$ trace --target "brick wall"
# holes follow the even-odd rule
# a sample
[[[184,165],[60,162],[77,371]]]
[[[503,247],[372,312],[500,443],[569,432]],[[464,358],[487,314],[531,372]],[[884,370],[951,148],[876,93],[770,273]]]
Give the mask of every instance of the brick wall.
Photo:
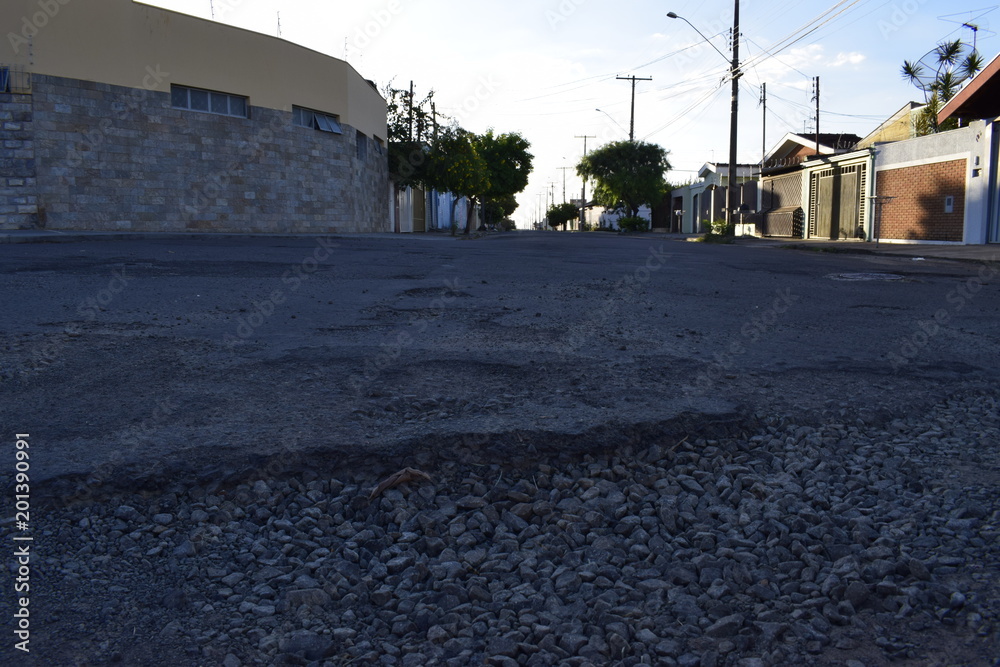
[[[0,230],[26,229],[35,227],[39,221],[39,215],[36,191],[32,109],[32,95],[0,93],[0,180]]]
[[[341,136],[293,125],[290,113],[251,106],[249,120],[172,108],[169,94],[54,77],[34,77],[34,136],[36,149],[38,204],[45,208],[47,229],[166,231],[289,232],[320,233],[389,231],[387,158],[369,138],[366,157],[357,151],[358,132],[345,124]]]
[[[967,161],[962,159],[924,165],[879,171],[877,175],[877,195],[882,196],[895,196],[895,199],[883,205],[879,237],[890,239],[963,242]],[[945,213],[945,200],[947,196],[954,196],[954,208],[952,213]]]

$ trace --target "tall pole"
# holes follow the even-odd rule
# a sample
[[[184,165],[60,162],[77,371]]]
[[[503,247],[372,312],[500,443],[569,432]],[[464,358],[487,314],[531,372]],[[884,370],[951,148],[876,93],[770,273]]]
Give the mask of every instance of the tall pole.
[[[729,167],[729,182],[727,190],[726,224],[728,233],[735,233],[735,228],[733,215],[736,199],[738,128],[739,88],[739,81],[741,74],[739,66],[740,18],[740,5],[739,0],[735,0],[734,15],[732,62],[731,67],[732,89],[731,118]]]
[[[410,85],[408,103],[409,101],[408,130],[408,139],[411,143],[413,140],[414,106],[413,108],[414,94],[414,83],[411,79]]]
[[[566,171],[572,168],[570,167],[560,167],[559,169],[563,171],[563,203],[567,203],[566,176]]]
[[[580,212],[580,228],[582,231],[586,220],[585,218],[586,200],[586,175],[582,179],[581,207]],[[590,135],[578,135],[573,138],[582,138],[584,141],[584,157],[588,156],[587,145],[587,140],[590,138],[597,138],[596,136]]]
[[[634,75],[630,77],[615,77],[619,80],[628,80],[632,83],[631,106],[631,115],[629,141],[634,143],[635,113],[635,99],[636,81],[651,81],[652,77],[643,78],[635,77]]]
[[[820,77],[818,76],[814,78],[815,90],[814,98],[816,103],[815,128],[815,149],[817,157],[820,153]]]
[[[762,148],[761,175],[762,177],[766,155],[766,116],[767,104],[766,83],[762,83],[761,101],[763,110],[762,115],[763,122],[762,123]]]

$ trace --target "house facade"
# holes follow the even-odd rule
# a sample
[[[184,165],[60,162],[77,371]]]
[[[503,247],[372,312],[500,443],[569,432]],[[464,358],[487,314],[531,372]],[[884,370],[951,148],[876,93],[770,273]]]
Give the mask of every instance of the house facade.
[[[864,217],[864,198],[867,194],[867,175],[870,170],[864,163],[864,156],[853,156],[853,150],[861,138],[850,134],[823,134],[808,136],[788,132],[764,158],[761,181],[761,197],[759,213],[752,217],[757,235],[799,238],[842,238],[840,216],[844,216],[844,224],[857,216]],[[851,237],[858,231],[852,229]],[[834,214],[838,222],[833,223]]]
[[[997,197],[997,146],[1000,141],[999,123],[979,120],[963,128],[903,141],[877,145],[874,149],[875,192],[881,200],[879,213],[872,220],[872,236],[884,241],[980,244],[999,241],[997,227],[997,208],[1000,202]]]
[[[699,181],[674,190],[671,194],[672,231],[688,234],[695,234],[708,232],[713,221],[725,218],[726,199],[729,182],[729,163],[716,163],[710,162],[703,165],[698,172]],[[735,208],[750,212],[758,210],[758,165],[738,164],[736,169],[737,187],[737,201],[733,203]]]
[[[0,47],[0,143],[7,148],[0,164],[0,229],[35,228],[85,230],[275,232],[320,233],[390,231],[388,163],[386,153],[386,102],[374,87],[345,62],[276,38],[126,0],[51,3],[55,11],[42,15],[36,0],[9,0],[0,5],[0,25],[14,29]]]

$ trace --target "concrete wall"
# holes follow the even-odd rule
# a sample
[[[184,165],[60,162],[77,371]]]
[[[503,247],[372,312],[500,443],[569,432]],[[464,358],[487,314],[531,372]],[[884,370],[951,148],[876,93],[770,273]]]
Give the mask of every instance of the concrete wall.
[[[884,205],[882,215],[882,238],[908,241],[985,243],[988,227],[990,186],[989,182],[990,148],[993,142],[994,125],[977,120],[965,128],[888,144],[877,145],[875,162],[877,194],[898,197]],[[945,196],[956,196],[956,213],[949,215],[943,213]],[[961,232],[955,231],[960,224]]]
[[[169,94],[56,77],[34,75],[32,96],[35,169],[39,224],[50,229],[169,231],[297,232],[319,233],[389,231],[387,159],[385,153],[345,123],[341,136],[293,125],[290,112],[251,106],[250,118],[237,118],[172,108]],[[366,158],[359,157],[358,140],[368,142]],[[16,218],[7,220],[6,227],[23,223]]]
[[[371,137],[387,140],[385,100],[348,63],[278,38],[126,0],[4,0],[0,5],[0,23],[7,38],[0,40],[0,63],[20,65],[34,73],[168,93],[171,83],[247,96],[253,106],[289,112],[293,104],[340,116],[341,120]]]

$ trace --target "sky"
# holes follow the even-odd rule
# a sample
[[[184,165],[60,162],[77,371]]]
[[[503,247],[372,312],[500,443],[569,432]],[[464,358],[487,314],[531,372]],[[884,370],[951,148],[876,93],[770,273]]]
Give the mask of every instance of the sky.
[[[531,142],[535,168],[514,219],[527,228],[549,202],[567,199],[580,197],[582,181],[575,173],[588,134],[587,150],[629,137],[631,83],[616,77],[650,77],[635,84],[635,139],[656,143],[670,151],[670,183],[691,182],[704,162],[728,162],[730,115],[729,56],[735,0],[508,0],[504,2],[428,0],[146,0],[150,4],[206,18],[236,26],[275,35],[288,40],[347,61],[367,79],[405,89],[413,81],[418,99],[433,89],[438,111],[456,118],[467,131],[519,132]],[[988,63],[1000,52],[1000,8],[974,0],[742,0],[741,9],[739,163],[755,163],[788,132],[815,131],[814,77],[820,77],[820,132],[866,135],[909,101],[923,101],[923,93],[900,77],[901,62],[921,59],[944,39],[974,41]],[[760,102],[762,83],[767,85],[766,113]],[[689,21],[667,18],[670,11]]]

